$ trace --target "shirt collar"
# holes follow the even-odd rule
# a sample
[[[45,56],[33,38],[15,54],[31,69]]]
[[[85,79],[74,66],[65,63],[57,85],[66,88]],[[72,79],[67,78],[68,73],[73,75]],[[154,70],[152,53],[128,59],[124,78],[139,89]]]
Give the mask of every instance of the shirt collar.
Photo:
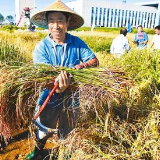
[[[53,47],[53,43],[54,43],[56,47],[57,43],[52,40],[50,36],[52,34],[48,34],[47,38],[46,36],[48,44],[50,47]],[[70,44],[74,42],[73,41],[70,34],[66,33],[66,38],[65,42],[66,44]]]

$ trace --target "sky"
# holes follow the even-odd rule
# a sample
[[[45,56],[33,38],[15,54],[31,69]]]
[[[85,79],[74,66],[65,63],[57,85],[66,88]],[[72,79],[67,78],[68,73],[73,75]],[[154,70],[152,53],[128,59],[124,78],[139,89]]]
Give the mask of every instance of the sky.
[[[13,15],[11,16],[15,17],[15,0],[1,0],[0,5],[0,12],[4,17],[4,18],[9,15]],[[36,8],[36,11],[40,11],[40,10],[54,2],[56,0],[35,0],[36,6],[35,4]],[[131,4],[133,4],[141,2],[146,2],[151,1],[153,0],[126,0],[126,3]],[[105,1],[117,2],[121,2],[124,0],[107,0]],[[65,3],[73,0],[60,0]],[[106,0],[102,0],[104,1]]]

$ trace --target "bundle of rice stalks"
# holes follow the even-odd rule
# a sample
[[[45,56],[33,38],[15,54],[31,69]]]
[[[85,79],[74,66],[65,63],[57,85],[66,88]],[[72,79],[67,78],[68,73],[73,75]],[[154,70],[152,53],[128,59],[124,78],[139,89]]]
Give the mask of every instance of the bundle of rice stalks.
[[[120,71],[98,68],[94,68],[79,70],[70,69],[66,68],[56,68],[46,65],[42,65],[36,66],[28,65],[19,67],[17,66],[6,66],[1,68],[0,87],[0,122],[2,125],[0,132],[6,139],[10,137],[15,130],[18,129],[27,127],[30,123],[32,118],[38,96],[42,89],[47,87],[52,88],[53,86],[55,77],[59,74],[61,70],[65,70],[74,76],[73,77],[72,81],[67,93],[71,95],[71,89],[74,93],[75,88],[80,90],[80,100],[81,104],[82,112],[88,114],[90,111],[90,115],[89,115],[81,119],[84,120],[91,117],[91,113],[93,118],[102,123],[106,122],[105,121],[106,114],[111,108],[113,102],[120,106],[121,101],[125,101],[128,95],[128,88],[133,85],[131,80],[128,79],[124,72]]]
[[[59,151],[59,155],[58,159],[65,159],[76,160],[74,159],[83,160],[92,160],[90,159],[98,160],[107,159],[112,160],[127,159],[125,160],[150,159],[159,159],[160,153],[160,142],[159,123],[160,111],[156,110],[150,113],[146,118],[137,119],[137,122],[131,123],[124,121],[120,119],[112,119],[109,124],[107,133],[105,126],[100,124],[92,124],[90,121],[90,126],[86,127],[80,127],[76,129],[61,143]]]

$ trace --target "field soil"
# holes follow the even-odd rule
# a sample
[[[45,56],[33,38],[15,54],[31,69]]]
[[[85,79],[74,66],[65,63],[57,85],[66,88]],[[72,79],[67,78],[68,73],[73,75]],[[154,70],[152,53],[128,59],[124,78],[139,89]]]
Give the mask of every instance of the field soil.
[[[30,138],[29,135],[29,131],[25,131],[20,133],[18,133],[15,137],[14,135],[10,141],[9,141],[7,146],[4,146],[4,143],[3,146],[4,148],[2,149],[1,147],[0,156],[0,160],[24,160],[27,155],[34,149],[35,143],[34,138]],[[43,158],[39,158],[35,160],[49,160],[54,159],[50,157],[54,154],[54,153],[57,148],[58,145],[55,140],[55,143],[53,138],[51,139],[49,139],[46,144],[44,149]]]

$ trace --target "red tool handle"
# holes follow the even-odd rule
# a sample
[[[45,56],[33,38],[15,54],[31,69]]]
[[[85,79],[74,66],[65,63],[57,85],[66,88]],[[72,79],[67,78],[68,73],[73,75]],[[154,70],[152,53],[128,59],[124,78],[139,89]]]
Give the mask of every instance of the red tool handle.
[[[35,120],[36,120],[46,106],[51,97],[55,91],[59,86],[59,83],[56,83],[51,91],[45,100],[40,108],[39,112],[32,118]]]

